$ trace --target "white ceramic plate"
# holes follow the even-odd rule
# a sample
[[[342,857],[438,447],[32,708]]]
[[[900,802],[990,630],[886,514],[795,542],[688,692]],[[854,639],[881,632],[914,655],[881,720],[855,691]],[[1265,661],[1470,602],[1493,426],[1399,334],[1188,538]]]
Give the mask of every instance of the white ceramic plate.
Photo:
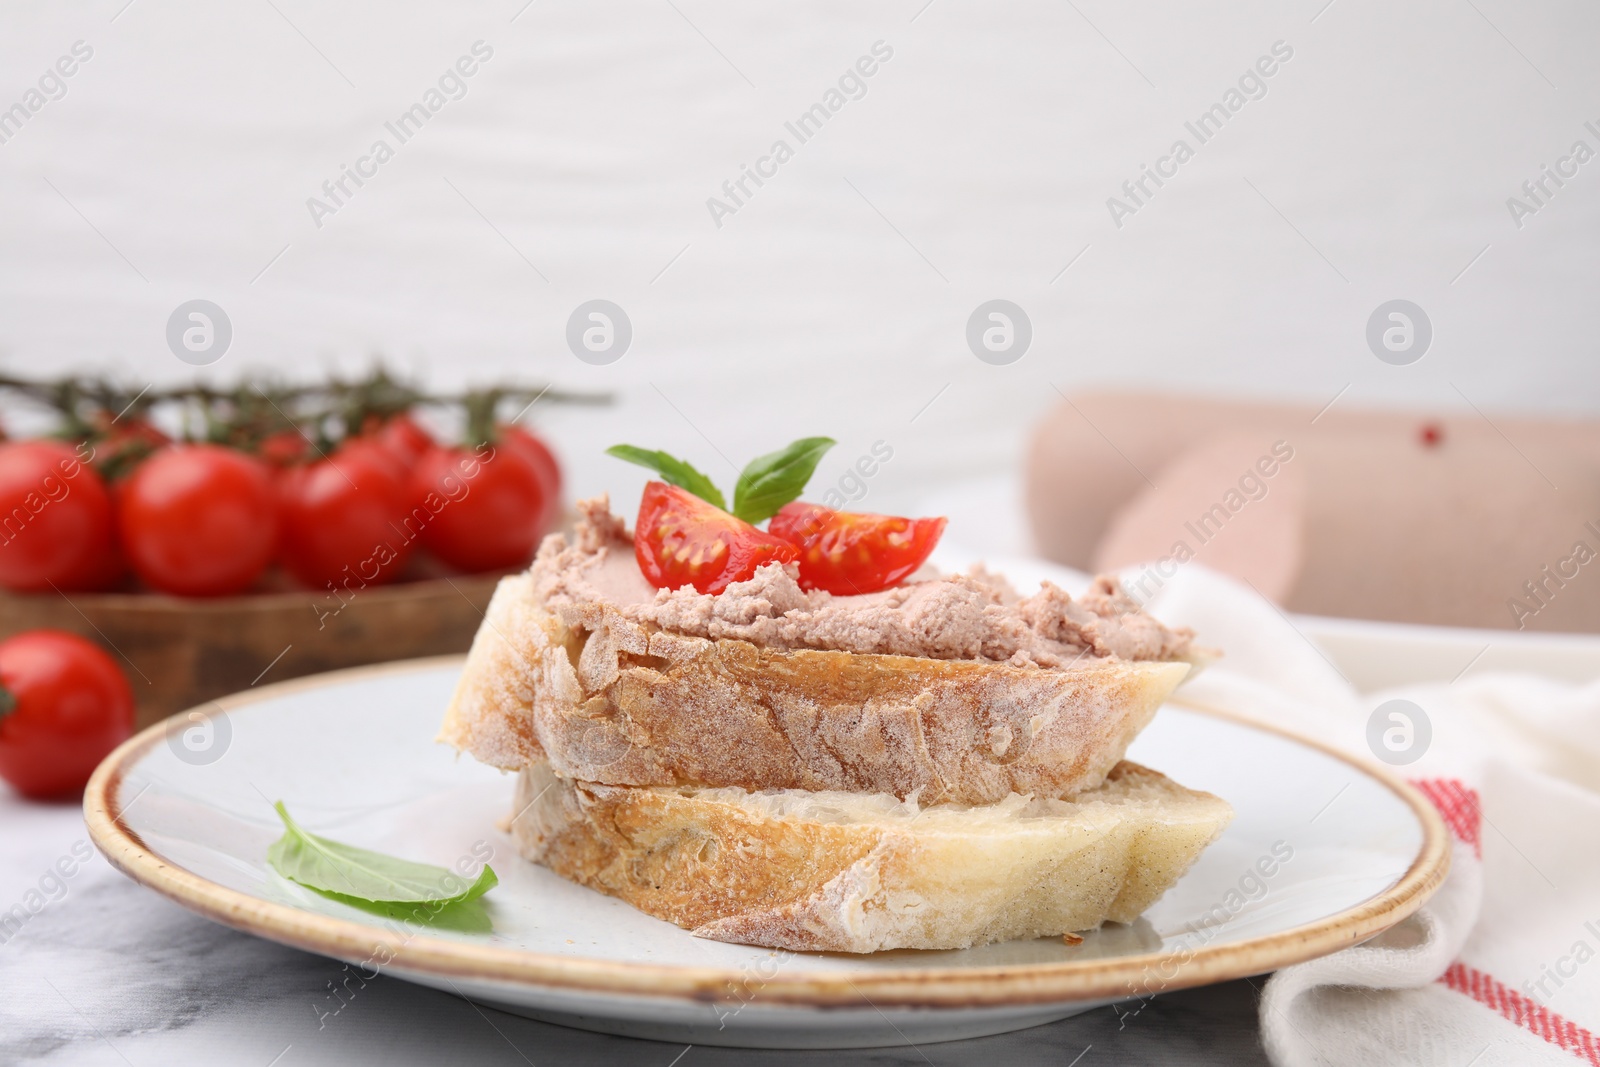
[[[1237,818],[1184,879],[1134,925],[1110,925],[1073,947],[1048,938],[952,952],[894,952],[863,956],[782,953],[703,940],[521,860],[495,825],[509,810],[513,778],[456,756],[432,740],[460,666],[453,658],[367,668],[284,683],[218,702],[199,727],[181,716],[133,737],[99,768],[85,795],[87,822],[97,846],[127,875],[209,918],[270,939],[487,1002],[537,1018],[594,1030],[692,1043],[776,1047],[864,1047],[968,1038],[1037,1025],[1104,1004],[1215,981],[1258,974],[1363,940],[1410,915],[1443,879],[1448,863],[1447,833],[1426,800],[1388,774],[1288,736],[1169,705],[1139,738],[1129,756],[1233,803]],[[281,878],[265,864],[266,848],[281,832],[270,802],[281,798],[306,827],[344,841],[446,866],[489,850],[502,883],[484,899],[485,928],[407,927],[318,895]]]

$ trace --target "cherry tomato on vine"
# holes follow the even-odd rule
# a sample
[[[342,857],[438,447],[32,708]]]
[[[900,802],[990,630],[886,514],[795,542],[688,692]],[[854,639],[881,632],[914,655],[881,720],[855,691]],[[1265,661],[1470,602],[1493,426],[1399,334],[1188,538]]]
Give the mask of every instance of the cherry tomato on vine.
[[[517,425],[504,425],[499,428],[501,445],[523,451],[534,464],[540,475],[545,499],[545,511],[540,524],[542,531],[549,531],[560,517],[563,481],[560,465],[550,448],[539,436]]]
[[[265,462],[275,468],[287,467],[306,460],[314,455],[311,443],[301,432],[295,429],[284,429],[272,433],[263,438],[257,449],[257,455]]]
[[[140,462],[159,449],[171,443],[171,438],[147,419],[139,416],[116,417],[111,412],[99,412],[90,420],[94,431],[90,444],[93,451],[92,464],[106,480],[113,482],[123,478]]]
[[[654,587],[673,589],[689,584],[702,593],[718,593],[733,582],[750,579],[761,565],[771,562],[790,562],[799,555],[800,549],[763,531],[679,487],[653,480],[645,486],[635,530],[635,555],[645,577]]]
[[[800,585],[805,588],[821,589],[839,595],[874,592],[892,586],[917,570],[927,560],[948,522],[944,517],[912,519],[872,514],[834,511],[821,505],[796,502],[784,506],[769,522],[769,533],[799,546]]]
[[[425,456],[411,476],[412,499],[429,514],[421,535],[424,545],[447,564],[471,572],[512,568],[529,562],[539,542],[546,505],[544,483],[533,461],[522,450],[501,446],[487,446],[475,451],[462,448],[439,448]]]
[[[278,535],[278,508],[270,472],[263,462],[232,449],[210,444],[181,444],[162,450],[139,466],[120,491],[119,525],[128,558],[139,578],[157,590],[183,596],[217,596],[244,592],[257,580],[272,558]]]
[[[117,512],[120,493],[120,483],[112,482],[107,487],[110,494],[112,535],[107,550],[96,557],[74,580],[76,587],[84,591],[108,591],[121,585],[129,570],[128,563],[117,528]]]
[[[55,440],[31,440],[0,445],[0,585],[16,591],[75,590],[94,588],[101,579],[106,558],[113,550],[113,506],[106,484],[85,461],[87,454]]]
[[[372,439],[360,438],[346,442],[330,458],[285,472],[279,483],[281,514],[280,560],[292,575],[307,586],[320,589],[331,583],[343,585],[351,576],[366,585],[390,582],[402,571],[411,553],[414,529],[408,529],[410,489],[393,456]]]
[[[76,635],[54,630],[35,630],[19,634],[0,643],[0,775],[22,795],[38,799],[60,799],[80,793],[97,763],[132,733],[135,722],[133,693],[118,665],[99,647]]]
[[[428,453],[439,446],[433,437],[409,413],[401,413],[389,418],[368,436],[398,460],[407,473]]]

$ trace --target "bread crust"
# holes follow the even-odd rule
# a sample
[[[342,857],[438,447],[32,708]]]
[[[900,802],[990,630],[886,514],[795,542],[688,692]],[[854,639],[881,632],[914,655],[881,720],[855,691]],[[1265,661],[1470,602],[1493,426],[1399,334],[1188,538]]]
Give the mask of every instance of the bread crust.
[[[504,578],[474,643],[442,728],[441,739],[489,764],[513,771],[546,760],[561,777],[603,784],[642,786],[686,785],[888,793],[929,803],[990,804],[1014,793],[1061,797],[1098,786],[1189,669],[1189,663],[1090,658],[1070,669],[819,650],[776,651],[738,640],[686,637],[633,621],[605,604],[562,604],[553,613],[538,602],[527,574]]]
[[[804,951],[869,952],[900,948],[943,949],[1097,928],[1104,921],[1131,922],[1176,882],[1232,818],[1226,801],[1186,788],[1136,764],[1121,762],[1100,787],[1070,801],[1011,798],[997,805],[923,807],[882,795],[606,786],[562,778],[541,763],[520,774],[510,830],[520,854],[561,874],[709,939]]]

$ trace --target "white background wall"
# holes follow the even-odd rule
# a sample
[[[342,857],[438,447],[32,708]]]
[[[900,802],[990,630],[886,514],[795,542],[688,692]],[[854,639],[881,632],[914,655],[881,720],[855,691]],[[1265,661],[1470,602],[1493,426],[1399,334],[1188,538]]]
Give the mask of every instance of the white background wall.
[[[843,442],[820,474],[828,480],[879,437],[896,447],[871,503],[902,507],[947,480],[1014,468],[1028,426],[1062,388],[1100,382],[1300,399],[1429,407],[1592,414],[1598,406],[1600,161],[1592,162],[1519,231],[1505,200],[1572,145],[1600,115],[1600,8],[1573,0],[1307,0],[1293,3],[925,2],[765,4],[669,1],[325,4],[310,0],[10,2],[0,9],[0,108],[11,104],[78,39],[95,55],[0,151],[0,367],[114,367],[134,379],[169,382],[195,374],[166,351],[165,319],[180,301],[205,296],[229,311],[236,339],[208,380],[262,368],[292,376],[360,366],[377,351],[443,387],[517,376],[618,392],[616,408],[542,412],[581,491],[609,487],[631,503],[641,476],[598,453],[617,439],[684,452],[728,482],[729,465],[798,435],[829,432]],[[1268,88],[1119,231],[1104,203],[1280,39],[1295,50]],[[704,203],[881,38],[895,55],[829,125],[719,230]],[[316,227],[305,203],[480,38],[495,50],[478,75],[335,216]],[[966,350],[963,325],[977,303],[998,296],[1021,303],[1034,321],[1034,347],[1015,366],[987,367]],[[1421,303],[1436,327],[1432,351],[1409,368],[1380,364],[1362,339],[1368,313],[1395,296]],[[634,322],[634,347],[611,367],[586,367],[563,344],[568,313],[593,296],[622,304]]]

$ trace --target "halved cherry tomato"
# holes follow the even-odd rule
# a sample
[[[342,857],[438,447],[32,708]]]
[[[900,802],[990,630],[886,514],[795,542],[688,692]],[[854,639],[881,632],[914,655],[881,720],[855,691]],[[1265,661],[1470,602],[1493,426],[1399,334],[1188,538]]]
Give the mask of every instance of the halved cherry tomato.
[[[240,452],[215,444],[170,445],[141,464],[120,490],[118,525],[130,563],[143,581],[161,591],[183,596],[214,596],[243,592],[257,580],[271,559],[277,541],[278,507],[269,471],[263,463]]]
[[[425,455],[411,476],[411,495],[428,517],[420,533],[423,544],[444,562],[470,573],[522,566],[531,559],[541,537],[545,501],[542,481],[531,460],[518,449],[486,446],[478,450],[438,448]]]
[[[561,513],[563,480],[559,463],[546,443],[532,432],[515,425],[502,425],[499,429],[502,446],[524,451],[539,472],[545,495],[545,511],[540,524],[542,530],[549,530],[559,518]]]
[[[32,440],[0,445],[0,585],[18,591],[45,591],[54,586],[65,591],[97,587],[113,544],[112,501],[104,481],[85,461],[88,452],[75,451],[69,444],[52,440]]]
[[[652,480],[644,490],[635,531],[635,555],[645,577],[654,587],[674,589],[689,584],[702,593],[718,593],[734,582],[748,580],[762,564],[794,561],[801,551],[795,545],[772,536],[676,486]]]
[[[377,442],[359,438],[347,442],[326,460],[285,471],[278,484],[283,527],[279,550],[283,566],[302,583],[316,590],[352,577],[365,586],[382,584],[394,579],[404,567],[413,546],[405,526],[411,498],[408,482],[392,455]]]
[[[769,522],[769,533],[799,546],[800,585],[806,588],[822,589],[837,595],[868,593],[888,588],[918,570],[935,547],[948,521],[944,517],[913,519],[873,514],[835,511],[820,505],[797,502],[784,506]]]
[[[56,630],[36,630],[17,634],[0,644],[0,775],[26,797],[54,800],[80,793],[98,762],[132,733],[136,718],[131,687],[116,663],[97,646],[79,636]]]

